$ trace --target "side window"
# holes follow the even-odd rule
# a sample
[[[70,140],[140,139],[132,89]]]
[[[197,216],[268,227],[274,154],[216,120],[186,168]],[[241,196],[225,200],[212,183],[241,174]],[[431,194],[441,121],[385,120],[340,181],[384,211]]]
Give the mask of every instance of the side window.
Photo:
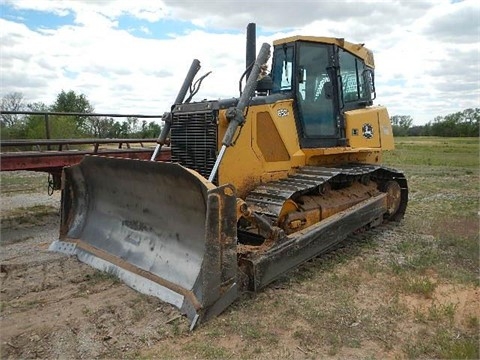
[[[353,102],[361,100],[369,100],[370,96],[368,78],[365,74],[366,67],[362,61],[353,55],[341,49],[339,53],[340,65],[340,70],[342,82],[343,103]]]
[[[291,84],[292,78],[292,62],[290,61],[285,61],[283,66],[282,67],[282,72],[280,86],[280,90],[291,90],[292,88],[292,82]]]
[[[293,47],[285,47],[280,49],[276,49],[274,56],[272,68],[272,74],[274,85],[272,91],[273,93],[277,92],[288,91],[292,90],[293,61]]]

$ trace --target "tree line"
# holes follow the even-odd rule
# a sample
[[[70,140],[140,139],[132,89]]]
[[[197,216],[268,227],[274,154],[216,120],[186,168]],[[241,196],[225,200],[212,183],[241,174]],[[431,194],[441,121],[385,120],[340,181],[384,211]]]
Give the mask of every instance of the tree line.
[[[161,130],[161,125],[153,121],[141,120],[135,117],[129,117],[124,120],[117,120],[112,117],[92,116],[48,115],[50,138],[55,139],[84,138],[156,138]],[[71,90],[66,93],[63,89],[57,96],[54,104],[48,105],[41,102],[29,103],[25,102],[23,94],[18,92],[13,92],[4,96],[1,101],[1,111],[9,111],[55,112],[94,113],[94,108],[90,102],[84,94],[78,94]],[[1,139],[44,139],[46,135],[45,117],[41,115],[2,114],[0,120]]]
[[[444,116],[437,116],[431,121],[424,125],[418,126],[413,126],[413,120],[411,116],[395,115],[391,117],[391,120],[394,136],[428,136],[451,137],[480,137],[480,108],[469,108],[464,110]]]

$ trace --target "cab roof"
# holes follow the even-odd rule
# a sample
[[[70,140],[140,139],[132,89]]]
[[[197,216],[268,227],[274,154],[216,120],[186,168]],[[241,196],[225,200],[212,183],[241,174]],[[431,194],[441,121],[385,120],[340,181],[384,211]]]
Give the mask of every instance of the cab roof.
[[[297,42],[298,41],[313,42],[317,43],[332,44],[336,45],[360,58],[364,61],[367,66],[374,68],[374,61],[373,52],[367,48],[362,43],[357,44],[346,41],[342,38],[323,37],[309,36],[294,36],[280,39],[273,41],[273,45],[279,45]]]

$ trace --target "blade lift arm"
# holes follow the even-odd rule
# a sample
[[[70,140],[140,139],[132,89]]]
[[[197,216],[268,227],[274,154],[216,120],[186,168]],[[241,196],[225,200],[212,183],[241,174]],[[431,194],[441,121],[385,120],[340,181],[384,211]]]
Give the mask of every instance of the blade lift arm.
[[[256,60],[252,67],[252,69],[247,81],[243,92],[236,107],[229,108],[226,112],[226,116],[229,124],[222,141],[222,147],[220,151],[208,180],[208,181],[213,182],[227,147],[232,145],[234,136],[238,127],[243,125],[245,121],[244,111],[247,107],[251,97],[253,96],[255,91],[258,77],[260,74],[262,69],[262,65],[267,62],[270,54],[270,45],[266,43],[263,43]]]

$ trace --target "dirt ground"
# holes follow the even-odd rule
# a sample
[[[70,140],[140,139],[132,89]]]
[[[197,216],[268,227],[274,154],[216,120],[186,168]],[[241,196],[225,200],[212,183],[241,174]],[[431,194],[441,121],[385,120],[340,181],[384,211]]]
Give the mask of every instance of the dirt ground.
[[[150,343],[157,341],[179,327],[179,314],[176,309],[153,298],[141,295],[116,280],[80,263],[74,258],[48,251],[49,244],[57,235],[59,223],[58,194],[55,205],[50,204],[38,219],[2,222],[1,273],[1,321],[0,339],[2,359],[51,358],[72,358],[89,359],[101,357],[108,358],[121,358]],[[23,197],[9,197],[10,202],[25,205]],[[11,211],[15,206],[9,206]]]
[[[364,236],[363,245],[344,247],[329,255],[305,265],[258,294],[244,296],[223,314],[191,333],[186,319],[173,307],[155,298],[139,294],[111,276],[97,271],[71,257],[47,251],[48,246],[57,236],[59,224],[59,193],[49,198],[36,190],[25,194],[12,193],[2,196],[0,299],[0,347],[2,359],[182,358],[284,358],[297,359],[325,357],[367,359],[424,357],[442,351],[442,341],[456,341],[478,339],[474,334],[480,318],[478,286],[462,285],[440,279],[437,272],[428,270],[413,281],[395,270],[410,261],[407,249],[403,254],[397,251],[401,242],[413,236],[407,225]],[[432,243],[432,235],[425,234],[415,239],[426,244]],[[410,212],[405,222],[414,224],[420,213]],[[433,349],[421,349],[423,336]],[[435,332],[435,328],[442,328],[442,333]]]

